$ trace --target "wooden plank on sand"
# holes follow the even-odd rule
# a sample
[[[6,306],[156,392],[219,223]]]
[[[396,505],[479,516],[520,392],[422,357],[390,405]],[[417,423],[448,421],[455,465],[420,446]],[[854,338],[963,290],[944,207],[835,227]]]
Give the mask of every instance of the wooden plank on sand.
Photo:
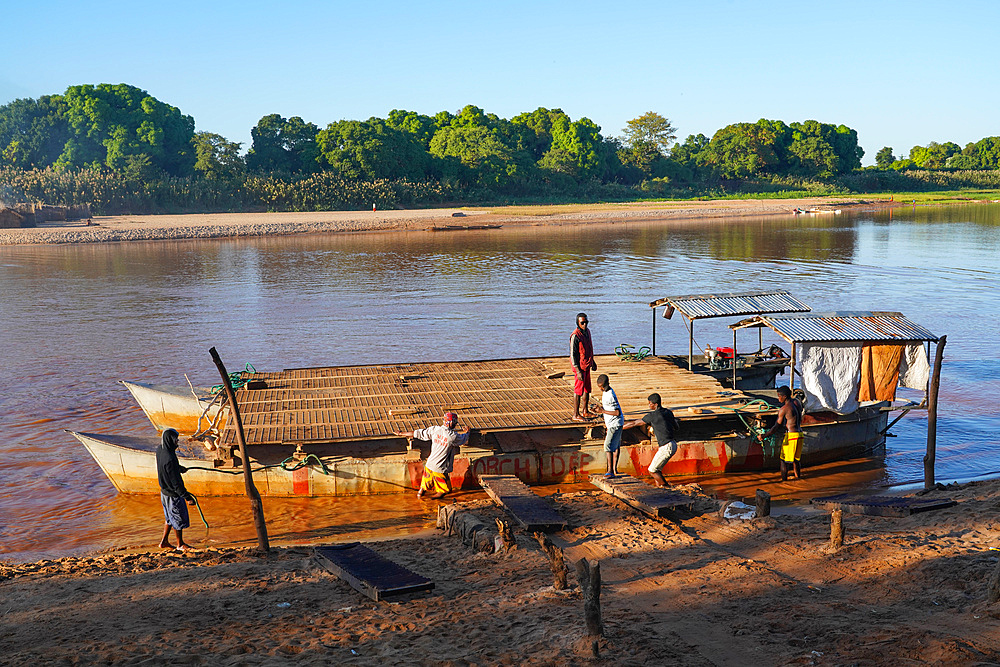
[[[854,514],[889,517],[904,517],[912,514],[954,506],[958,503],[948,498],[934,499],[907,497],[879,496],[866,496],[850,493],[812,499],[810,503],[822,506],[828,509],[841,509]]]
[[[518,523],[530,533],[559,531],[566,528],[566,521],[541,498],[532,492],[528,486],[512,475],[479,475],[478,480],[487,495],[511,514]]]
[[[667,511],[680,507],[686,507],[690,509],[694,501],[694,497],[667,489],[652,486],[628,475],[620,475],[613,478],[607,478],[603,475],[595,474],[589,477],[590,483],[643,513],[653,517],[664,517]]]
[[[382,556],[360,543],[346,543],[348,544],[319,546],[315,548],[315,559],[328,570],[371,599],[378,601],[391,596],[434,589],[434,582]]]

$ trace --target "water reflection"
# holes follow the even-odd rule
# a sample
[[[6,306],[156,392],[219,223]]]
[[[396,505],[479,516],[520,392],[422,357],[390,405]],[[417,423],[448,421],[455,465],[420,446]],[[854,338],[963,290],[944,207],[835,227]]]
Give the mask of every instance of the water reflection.
[[[0,554],[51,554],[156,540],[159,508],[154,499],[119,497],[89,456],[62,429],[143,433],[149,424],[116,380],[131,378],[174,384],[215,384],[217,376],[206,350],[215,345],[234,369],[249,361],[262,370],[318,365],[533,356],[563,353],[577,311],[590,313],[598,352],[608,353],[619,343],[650,344],[650,301],[667,295],[787,288],[818,310],[898,310],[948,339],[938,436],[939,479],[1000,469],[1000,422],[991,398],[1000,390],[1000,356],[993,341],[1000,308],[1000,205],[985,205],[856,215],[600,224],[591,226],[529,227],[475,232],[319,235],[254,239],[0,248],[0,335],[4,352],[0,375]],[[375,507],[324,499],[294,502],[274,511],[274,532],[299,535],[374,521],[373,529],[396,530],[410,514],[384,515]],[[881,483],[911,480],[921,474],[926,421],[912,414],[893,427]],[[247,521],[239,502],[213,500],[205,506],[219,539]],[[688,333],[676,320],[657,322],[657,351],[686,352]],[[694,332],[698,346],[728,344],[733,337],[724,322],[698,323]],[[415,525],[425,525],[426,511],[413,507]]]

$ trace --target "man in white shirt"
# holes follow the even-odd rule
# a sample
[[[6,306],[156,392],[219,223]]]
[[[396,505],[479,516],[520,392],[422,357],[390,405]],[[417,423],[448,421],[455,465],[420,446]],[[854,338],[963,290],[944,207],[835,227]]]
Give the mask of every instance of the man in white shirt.
[[[468,442],[469,434],[467,428],[460,432],[456,430],[458,417],[456,413],[446,412],[442,424],[423,429],[418,429],[411,432],[395,432],[396,435],[412,439],[426,440],[432,442],[430,453],[424,465],[424,471],[420,487],[416,495],[419,499],[430,492],[429,499],[439,499],[452,490],[449,475],[453,469],[454,457],[460,447]]]
[[[606,478],[614,478],[617,474],[617,467],[619,459],[623,424],[623,414],[616,394],[610,385],[608,375],[602,374],[597,377],[597,385],[602,391],[602,410],[597,411],[604,416],[606,428],[606,435],[604,447],[607,458],[607,469]]]

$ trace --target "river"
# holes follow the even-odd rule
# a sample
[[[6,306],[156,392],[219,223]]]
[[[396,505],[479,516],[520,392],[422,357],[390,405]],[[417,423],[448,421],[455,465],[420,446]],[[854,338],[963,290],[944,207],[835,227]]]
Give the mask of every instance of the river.
[[[163,522],[157,498],[120,496],[83,448],[64,429],[132,433],[151,432],[151,426],[117,380],[132,379],[170,384],[214,385],[219,378],[207,350],[215,346],[232,371],[250,362],[259,370],[324,365],[495,358],[563,354],[578,310],[590,315],[597,353],[611,353],[618,343],[650,344],[650,301],[669,295],[785,288],[820,312],[839,310],[898,310],[939,335],[947,334],[938,431],[937,479],[966,479],[1000,470],[1000,420],[994,399],[1000,392],[997,328],[1000,311],[1000,205],[990,204],[818,216],[520,227],[470,232],[345,234],[113,244],[0,246],[0,559],[21,560],[155,544]],[[271,535],[291,539],[389,536],[429,525],[431,509],[408,495],[389,498],[264,500]],[[893,428],[878,474],[858,477],[856,484],[898,484],[921,478],[927,413],[912,413]],[[189,533],[196,544],[253,538],[246,499],[210,499],[203,501],[210,535],[196,513]],[[687,352],[686,328],[676,319],[658,321],[656,348],[659,353]],[[696,326],[697,344],[729,345],[728,321]]]

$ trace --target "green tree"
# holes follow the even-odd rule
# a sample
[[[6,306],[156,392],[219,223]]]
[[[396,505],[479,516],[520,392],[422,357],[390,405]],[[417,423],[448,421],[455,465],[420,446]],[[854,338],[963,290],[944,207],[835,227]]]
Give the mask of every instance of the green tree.
[[[445,161],[445,175],[447,180],[455,179],[466,182],[474,181],[482,185],[493,187],[503,187],[520,178],[519,165],[515,160],[514,152],[506,145],[485,125],[467,124],[446,126],[436,132],[430,144],[430,153]],[[465,169],[455,169],[455,159]]]
[[[113,169],[123,169],[129,156],[147,155],[152,166],[176,176],[189,174],[193,168],[194,158],[191,143],[194,133],[194,118],[182,114],[177,108],[159,101],[141,89],[125,84],[74,85],[69,87],[63,97],[66,106],[65,115],[71,134],[72,146],[68,140],[56,162],[62,166],[77,167],[87,164],[104,164]]]
[[[410,111],[400,110],[392,110],[386,120],[388,126],[414,136],[425,150],[429,149],[430,142],[436,132],[439,128],[435,118]]]
[[[3,164],[24,169],[47,167],[55,163],[72,135],[65,117],[65,104],[61,96],[54,95],[31,99],[18,99],[0,108],[0,160]]]
[[[668,119],[657,113],[650,111],[627,122],[623,132],[622,149],[618,151],[618,156],[622,163],[634,167],[647,177],[653,173],[655,164],[670,154],[670,145],[676,138],[675,129]]]
[[[715,133],[707,146],[698,154],[699,163],[711,167],[716,174],[724,178],[746,178],[773,171],[781,164],[775,149],[776,130],[763,124],[738,123],[724,127]]]
[[[246,158],[246,166],[255,171],[283,171],[291,173],[311,173],[317,171],[320,154],[317,142],[318,126],[297,116],[286,119],[278,114],[270,114],[261,118],[251,132],[252,143]]]
[[[205,177],[211,179],[227,178],[236,176],[243,172],[245,164],[240,152],[241,143],[231,142],[221,135],[208,132],[197,132],[192,140],[196,158],[194,169]]]
[[[553,136],[552,132],[554,124],[562,119],[569,121],[569,116],[559,109],[548,109],[540,106],[536,111],[521,113],[510,120],[513,125],[524,128],[522,144],[524,149],[529,151],[535,161],[540,160],[552,146]]]
[[[418,139],[412,134],[389,126],[385,120],[372,117],[366,121],[343,121],[332,123],[317,134],[317,143],[322,159],[346,178],[369,180],[384,178],[392,179],[403,178],[417,180],[425,178],[427,155]]]
[[[937,142],[930,142],[926,147],[920,146],[915,146],[910,150],[909,159],[915,163],[917,167],[928,169],[940,169],[946,166],[948,158],[961,153],[961,148],[956,144],[952,142],[946,142],[942,144]]]
[[[552,139],[551,147],[537,164],[544,170],[570,175],[579,180],[601,177],[606,167],[606,160],[602,148],[603,138],[600,134],[600,127],[585,117],[575,121],[570,121],[568,116],[563,115],[555,118],[551,127]]]
[[[896,160],[891,147],[883,147],[876,153],[875,160],[877,168],[882,169],[888,169],[892,163]]]

